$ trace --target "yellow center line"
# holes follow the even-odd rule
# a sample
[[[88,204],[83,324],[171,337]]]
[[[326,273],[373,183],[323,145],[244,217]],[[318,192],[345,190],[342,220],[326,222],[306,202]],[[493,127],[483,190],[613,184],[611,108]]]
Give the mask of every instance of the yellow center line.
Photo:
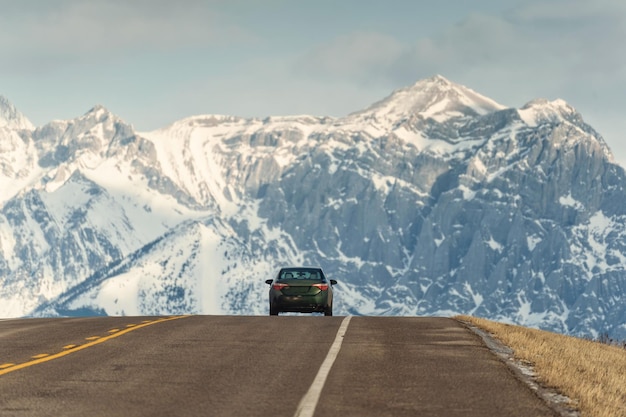
[[[107,332],[109,333],[116,333],[120,331],[120,329],[112,329]]]
[[[0,369],[3,369],[11,367],[15,365],[16,364],[10,363],[6,363],[4,364],[0,364]]]
[[[189,317],[190,316],[176,316],[149,321],[144,321],[142,324],[119,331],[108,336],[99,337],[92,341],[82,345],[74,347],[73,349],[68,349],[55,354],[43,356],[30,361],[15,365],[13,364],[8,364],[0,365],[0,376],[15,371],[63,357],[75,352],[88,348],[107,341],[143,327],[168,321]]]
[[[92,336],[90,337],[86,337],[85,340],[93,341],[101,338],[99,337],[101,336]]]
[[[31,357],[31,358],[36,359],[38,359],[50,356],[50,354],[44,353],[42,354],[38,354]]]
[[[63,349],[72,349],[76,347],[78,345],[71,344],[69,345],[63,346]]]

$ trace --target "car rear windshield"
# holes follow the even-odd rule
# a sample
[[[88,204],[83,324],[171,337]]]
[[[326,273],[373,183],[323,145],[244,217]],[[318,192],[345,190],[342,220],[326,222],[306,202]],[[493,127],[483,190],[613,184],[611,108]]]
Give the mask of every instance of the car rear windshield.
[[[303,279],[320,280],[324,280],[323,274],[320,269],[298,268],[296,269],[289,269],[281,270],[279,275],[279,279]]]

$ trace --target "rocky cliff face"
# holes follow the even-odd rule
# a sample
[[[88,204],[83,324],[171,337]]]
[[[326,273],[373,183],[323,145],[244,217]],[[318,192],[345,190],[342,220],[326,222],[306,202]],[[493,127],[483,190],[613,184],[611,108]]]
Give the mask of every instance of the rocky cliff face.
[[[13,148],[0,153],[6,167],[0,180],[16,189],[4,194],[0,221],[1,315],[223,313],[232,314],[267,314],[265,279],[282,265],[303,263],[321,265],[330,276],[339,280],[336,309],[339,313],[432,315],[470,314],[592,337],[604,332],[626,339],[626,293],[625,176],[600,136],[565,101],[536,100],[519,109],[508,109],[471,90],[438,76],[397,91],[369,108],[343,118],[275,117],[262,120],[217,116],[201,116],[182,120],[160,131],[139,133],[100,106],[73,121],[52,123],[40,128],[3,128],[2,134],[15,140]]]

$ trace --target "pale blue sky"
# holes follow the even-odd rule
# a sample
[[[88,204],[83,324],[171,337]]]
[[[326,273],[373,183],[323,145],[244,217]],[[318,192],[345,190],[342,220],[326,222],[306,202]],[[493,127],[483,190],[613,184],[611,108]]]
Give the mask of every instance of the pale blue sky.
[[[212,113],[256,117],[272,115],[302,114],[341,116],[364,108],[395,90],[438,73],[508,106],[518,108],[534,98],[564,99],[582,113],[583,117],[605,137],[620,163],[626,167],[626,3],[621,0],[451,0],[433,1],[308,0],[230,0],[148,1],[0,0],[0,92],[36,125],[79,116],[100,103],[142,131],[155,129],[187,116]]]

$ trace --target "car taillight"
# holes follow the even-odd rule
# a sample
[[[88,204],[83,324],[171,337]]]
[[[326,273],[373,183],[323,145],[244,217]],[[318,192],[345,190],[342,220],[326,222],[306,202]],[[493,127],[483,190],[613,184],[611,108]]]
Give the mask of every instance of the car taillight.
[[[289,286],[288,284],[284,283],[274,283],[272,286],[273,289],[276,290],[281,290]]]
[[[319,283],[321,284],[313,284],[313,287],[319,288],[321,291],[325,291],[328,290],[329,285],[324,283]]]

